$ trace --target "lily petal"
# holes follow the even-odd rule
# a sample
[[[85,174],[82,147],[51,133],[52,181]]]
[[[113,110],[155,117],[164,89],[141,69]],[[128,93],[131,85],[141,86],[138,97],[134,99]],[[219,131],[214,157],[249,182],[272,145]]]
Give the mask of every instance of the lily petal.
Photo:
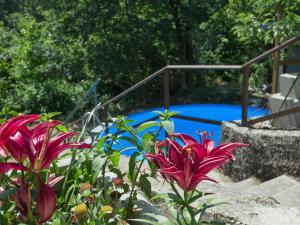
[[[46,152],[43,158],[41,166],[42,169],[47,168],[48,168],[53,160],[57,158],[60,153],[67,149],[75,148],[80,149],[87,149],[91,148],[91,145],[83,143],[84,144],[74,143],[66,143],[62,145],[61,145],[54,149],[51,149],[51,151],[46,151]]]
[[[215,158],[210,158],[206,160],[203,161],[200,165],[197,170],[197,173],[203,174],[204,175],[223,164],[228,158],[226,157],[213,157]]]
[[[6,152],[4,147],[2,143],[0,141],[0,156],[5,158],[6,156],[7,158],[7,152]]]
[[[215,183],[219,183],[217,181],[207,176],[200,174],[198,175],[192,177],[194,178],[192,178],[190,183],[187,189],[187,191],[190,191],[195,189],[200,182],[205,180],[210,181]]]
[[[192,137],[188,135],[184,134],[176,133],[174,133],[170,136],[175,137],[183,141],[185,145],[189,143],[197,143],[197,141]]]
[[[49,128],[52,128],[60,124],[61,124],[61,122],[56,120],[51,120],[53,121],[44,122],[38,125],[31,130],[31,133],[33,137],[38,136],[38,135],[46,133]]]
[[[35,121],[39,119],[41,117],[38,115],[32,114],[34,115],[24,115],[18,116],[8,120],[2,125],[0,127],[0,135],[2,140],[5,140],[10,136],[14,135],[19,128],[27,124]]]
[[[39,189],[37,203],[38,211],[38,215],[41,223],[43,223],[50,219],[55,211],[56,207],[56,195],[54,190],[50,186],[45,184],[39,179]]]
[[[63,176],[61,176],[55,177],[55,174],[50,174],[48,182],[48,184],[51,188],[52,187],[57,183],[65,177]]]
[[[15,135],[9,138],[6,142],[6,148],[13,158],[19,162],[23,162],[27,157],[32,158],[32,155],[30,149],[29,138],[24,135],[18,131],[17,131]]]
[[[217,153],[224,152],[230,152],[237,148],[241,147],[245,147],[249,146],[248,144],[238,143],[231,143],[227,144],[222,144],[214,148],[209,152],[209,156],[216,156],[219,154]]]
[[[7,172],[11,170],[17,170],[24,171],[28,171],[28,168],[27,168],[20,164],[16,163],[0,163],[0,174],[2,174]]]

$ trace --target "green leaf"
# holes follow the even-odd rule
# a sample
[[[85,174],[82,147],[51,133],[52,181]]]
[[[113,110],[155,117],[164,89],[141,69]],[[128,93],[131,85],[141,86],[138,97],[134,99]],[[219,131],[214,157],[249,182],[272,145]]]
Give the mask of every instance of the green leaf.
[[[145,153],[154,153],[154,137],[152,133],[145,133],[142,137],[142,143],[143,149]]]
[[[160,193],[158,194],[157,194],[150,199],[152,200],[163,199],[164,201],[169,202],[170,200],[175,201],[181,200],[175,195],[177,194],[169,193]]]
[[[199,208],[195,213],[195,215],[199,214],[200,213],[203,215],[206,211],[207,209],[217,206],[225,204],[229,204],[228,202],[224,202],[210,203],[214,200],[212,199],[213,198],[209,199],[206,202],[202,203],[201,203],[196,207]]]
[[[158,126],[160,126],[160,123],[156,121],[149,121],[144,123],[143,123],[137,127],[136,132],[138,133],[142,131],[151,127]]]
[[[189,203],[192,203],[200,198],[204,197],[205,196],[215,194],[213,193],[207,193],[201,192],[196,190],[193,196],[189,199]]]
[[[52,118],[61,114],[61,112],[52,112],[50,113],[45,113],[41,114],[41,120],[43,121],[47,121]]]
[[[164,113],[160,111],[152,111],[155,113],[161,116],[164,116]]]
[[[151,185],[151,184],[148,179],[147,180],[148,175],[144,174],[140,176],[140,184],[141,190],[145,193],[148,198],[150,198],[152,196]]]
[[[100,155],[96,157],[93,160],[92,164],[92,168],[95,173],[100,173],[102,169],[102,168],[105,163],[106,158]]]
[[[166,225],[177,225],[168,218],[164,216],[151,213],[144,213],[143,215],[144,217],[148,217],[150,219],[129,219],[129,221],[131,221],[140,222],[144,224],[159,225],[163,224]]]
[[[206,225],[228,225],[225,223],[215,221],[205,222],[207,221],[201,221],[201,224]]]
[[[132,144],[137,147],[138,146],[139,146],[138,142],[136,142],[138,141],[130,137],[124,136],[122,136],[118,138],[121,140],[123,140],[128,142]]]
[[[98,152],[101,152],[103,145],[107,137],[108,136],[105,136],[101,137],[98,141],[96,145],[96,148]]]
[[[61,125],[57,125],[55,128],[60,132],[67,132],[68,130],[65,126]]]
[[[175,223],[173,222],[168,218],[164,216],[155,214],[153,213],[144,213],[144,215],[154,219],[158,221],[160,223],[158,224],[171,225],[175,225]]]
[[[116,151],[112,151],[114,152],[110,155],[109,154],[109,158],[113,165],[116,167],[119,165],[120,155],[121,155],[120,152]]]
[[[173,112],[168,112],[168,116],[171,117],[180,113],[180,112],[175,111]]]
[[[129,165],[128,178],[132,183],[134,180],[134,179],[137,174],[136,163],[136,159],[139,155],[139,153],[135,152],[130,158]]]
[[[142,224],[148,224],[155,225],[159,225],[161,224],[155,221],[153,221],[149,219],[128,219],[128,221],[139,222]]]
[[[15,188],[11,188],[13,189],[10,189],[0,193],[0,200],[4,200],[10,196],[16,193],[17,189]]]
[[[166,131],[168,134],[169,135],[173,134],[174,132],[175,127],[174,129],[174,123],[172,121],[166,120],[168,121],[163,121],[161,122],[163,127]]]

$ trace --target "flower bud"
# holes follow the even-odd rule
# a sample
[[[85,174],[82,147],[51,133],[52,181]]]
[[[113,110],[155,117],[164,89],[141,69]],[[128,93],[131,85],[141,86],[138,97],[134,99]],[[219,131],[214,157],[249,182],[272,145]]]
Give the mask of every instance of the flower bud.
[[[78,216],[85,216],[87,214],[88,210],[87,206],[85,205],[87,204],[81,203],[77,205],[76,205],[74,209],[74,213]]]
[[[123,181],[122,178],[117,177],[113,179],[112,178],[112,182],[115,186],[119,187],[123,185]]]
[[[82,183],[80,186],[80,191],[81,193],[88,190],[92,189],[92,185],[88,183]]]
[[[119,198],[123,195],[119,192],[117,191],[112,191],[110,194],[110,198],[115,201],[119,199],[121,199]]]
[[[31,192],[29,183],[20,186],[17,191],[15,197],[15,201],[16,207],[20,213],[24,218],[27,218],[27,213],[28,215],[29,210],[31,210]]]
[[[113,209],[111,206],[107,205],[101,207],[101,212],[108,214],[112,213]]]

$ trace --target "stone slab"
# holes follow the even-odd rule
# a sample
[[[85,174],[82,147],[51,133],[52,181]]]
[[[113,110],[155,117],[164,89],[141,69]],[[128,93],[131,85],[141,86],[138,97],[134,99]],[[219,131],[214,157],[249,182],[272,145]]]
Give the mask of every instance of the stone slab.
[[[246,192],[254,188],[261,183],[258,179],[254,177],[250,177],[250,178],[244,180],[236,183],[232,185],[232,188],[239,189],[241,191]]]
[[[272,94],[268,95],[268,103],[271,113],[273,113],[284,110],[289,109],[293,107],[298,106],[300,105],[300,101],[298,99],[294,99],[289,97],[285,100],[285,96],[283,96],[279,93],[275,93],[277,94]],[[273,120],[272,124],[274,127],[285,128],[300,128],[300,113],[296,113],[280,117]]]
[[[282,204],[290,207],[294,207],[300,210],[300,183],[297,184],[292,187],[288,188],[273,196],[276,200]]]
[[[273,196],[298,184],[299,184],[296,180],[292,178],[285,175],[283,175],[269,181],[263,183],[257,186],[257,190],[258,189],[264,193],[269,196]]]
[[[295,80],[297,77],[297,75],[289,74],[281,74],[279,80],[279,89],[282,96],[287,96],[288,93],[290,88],[293,84]],[[298,79],[295,84],[289,95],[289,97],[297,99],[300,99],[300,79]]]

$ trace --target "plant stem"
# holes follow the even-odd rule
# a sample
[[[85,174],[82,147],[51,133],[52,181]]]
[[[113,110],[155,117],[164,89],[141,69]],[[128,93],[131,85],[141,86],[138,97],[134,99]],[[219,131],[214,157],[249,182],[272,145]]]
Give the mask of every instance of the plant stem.
[[[65,176],[63,185],[62,190],[62,196],[64,196],[66,192],[66,188],[68,180],[70,173],[71,170],[75,161],[76,157],[76,155],[74,154],[76,154],[75,150],[72,150],[72,155],[69,167],[68,168]]]
[[[136,184],[138,176],[140,172],[142,166],[145,160],[145,158],[143,158],[138,167],[138,169],[136,175],[132,184],[131,191],[130,193],[127,208],[128,206],[127,211],[127,217],[131,214],[131,210],[132,206],[131,208],[133,194]]]
[[[189,198],[188,200],[189,192],[185,191],[184,192],[184,196],[185,206],[187,209],[190,215],[191,221],[191,225],[196,225],[196,222],[194,212],[192,208],[189,204]]]
[[[103,192],[103,197],[105,200],[106,202],[105,189],[105,172],[107,164],[109,158],[107,157],[102,168],[102,178]]]
[[[24,171],[21,171],[22,183],[22,185],[25,185],[25,175]]]
[[[173,182],[170,182],[170,186],[171,186],[173,191],[174,191],[177,196],[178,197],[182,200],[184,201],[184,200],[175,187]]]

